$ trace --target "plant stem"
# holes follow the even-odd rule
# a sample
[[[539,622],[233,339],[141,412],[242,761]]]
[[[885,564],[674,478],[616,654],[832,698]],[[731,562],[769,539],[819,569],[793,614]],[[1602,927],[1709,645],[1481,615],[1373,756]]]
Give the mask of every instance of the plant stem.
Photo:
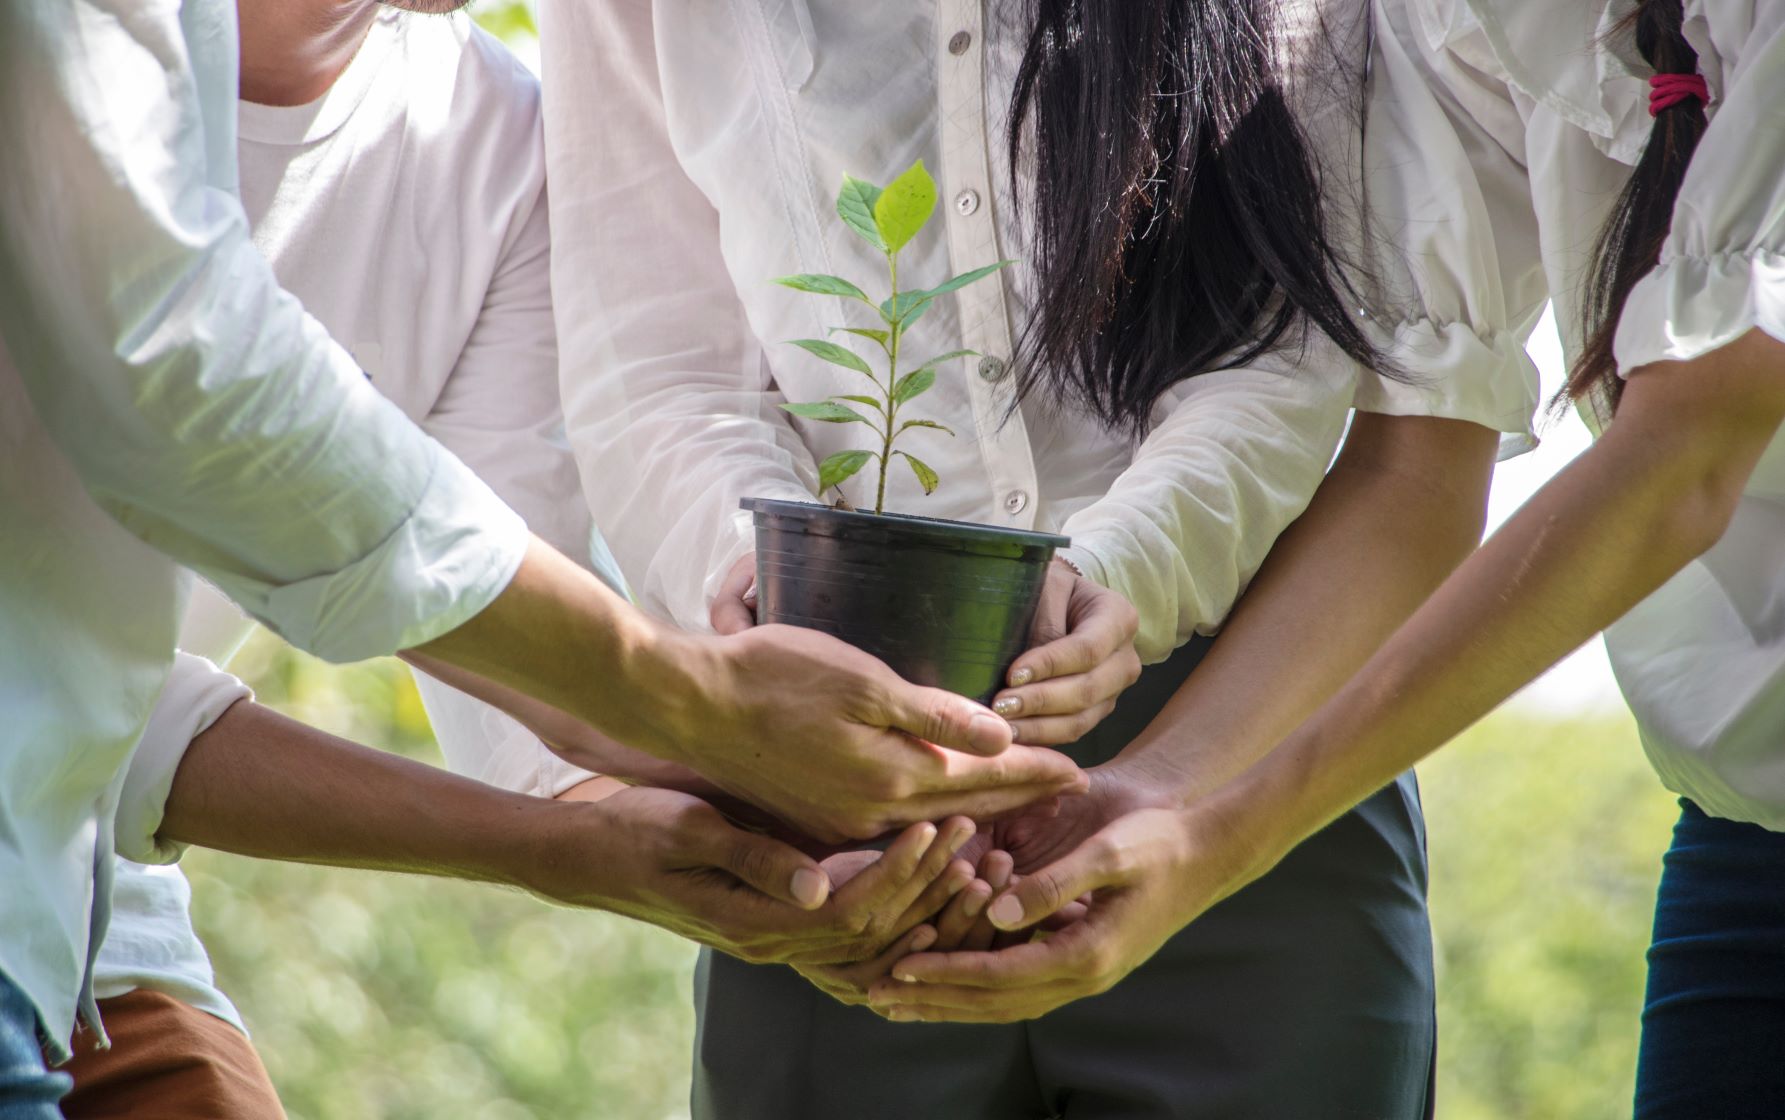
[[[875,508],[875,515],[882,514],[897,408],[895,393],[898,381],[898,364],[902,331],[902,317],[891,328],[889,354],[889,373],[886,391],[887,408],[884,416],[883,445],[879,466],[879,476]],[[896,313],[900,310],[899,302],[897,251],[887,254],[891,285],[891,306]]]

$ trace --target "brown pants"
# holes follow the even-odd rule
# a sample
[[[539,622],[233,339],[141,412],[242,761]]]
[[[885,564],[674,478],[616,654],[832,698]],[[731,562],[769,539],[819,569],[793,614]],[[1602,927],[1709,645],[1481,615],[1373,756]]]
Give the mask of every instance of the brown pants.
[[[262,1063],[248,1038],[227,1023],[157,991],[137,990],[100,1003],[101,1014],[112,1043],[110,1050],[98,1050],[93,1032],[77,1031],[72,1060],[60,1068],[74,1078],[74,1087],[60,1104],[68,1120],[128,1117],[132,1120],[284,1120],[285,1114]]]

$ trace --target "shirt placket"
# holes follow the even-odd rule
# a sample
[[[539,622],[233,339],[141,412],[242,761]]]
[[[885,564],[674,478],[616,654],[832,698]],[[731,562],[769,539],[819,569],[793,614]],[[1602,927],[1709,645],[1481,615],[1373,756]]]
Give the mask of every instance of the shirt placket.
[[[985,23],[982,0],[938,0],[938,79],[945,215],[951,263],[956,275],[1003,259],[998,247],[996,193],[992,181],[985,83]],[[957,294],[964,346],[982,355],[972,361],[968,383],[979,449],[993,491],[996,515],[1001,523],[1023,528],[1035,528],[1040,496],[1030,443],[1021,413],[1012,408],[1011,356],[1014,348],[1006,281],[999,277],[961,289]]]

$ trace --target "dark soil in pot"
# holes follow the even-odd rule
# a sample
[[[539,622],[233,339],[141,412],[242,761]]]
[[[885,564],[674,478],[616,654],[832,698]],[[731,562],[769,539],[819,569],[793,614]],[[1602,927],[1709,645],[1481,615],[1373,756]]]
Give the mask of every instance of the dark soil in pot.
[[[945,689],[986,702],[1003,687],[1010,664],[1024,649],[1054,550],[1070,543],[1064,536],[969,523],[835,509],[815,504],[752,498],[740,503],[755,516],[759,623],[783,623],[823,630],[877,656],[909,681]]]

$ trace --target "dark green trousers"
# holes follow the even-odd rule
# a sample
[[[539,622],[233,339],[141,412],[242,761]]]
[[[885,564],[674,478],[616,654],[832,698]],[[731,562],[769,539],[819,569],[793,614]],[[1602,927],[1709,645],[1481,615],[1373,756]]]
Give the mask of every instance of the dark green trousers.
[[[1391,1120],[1429,1116],[1435,1033],[1431,940],[1425,905],[1424,835],[1411,773],[1303,844],[1268,875],[1211,909],[1109,992],[1062,1007],[1038,1020],[1010,1025],[894,1024],[826,997],[787,967],[751,965],[704,951],[695,978],[697,1029],[693,1098],[694,1120]],[[1196,641],[1145,673],[1098,730],[1067,750],[1085,766],[1110,758],[1146,725],[1199,661],[1208,643]]]

